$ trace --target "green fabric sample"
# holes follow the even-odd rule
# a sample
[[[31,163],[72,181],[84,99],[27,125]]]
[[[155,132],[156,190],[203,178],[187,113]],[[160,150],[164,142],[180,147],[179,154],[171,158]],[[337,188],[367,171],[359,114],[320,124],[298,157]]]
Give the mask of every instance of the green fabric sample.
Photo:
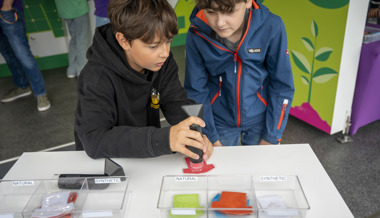
[[[199,203],[199,198],[198,194],[186,194],[182,195],[175,195],[174,197],[173,208],[200,208]],[[196,214],[194,215],[173,215],[171,210],[168,217],[179,218],[195,218],[200,216],[204,214],[204,211],[202,210],[196,210]]]

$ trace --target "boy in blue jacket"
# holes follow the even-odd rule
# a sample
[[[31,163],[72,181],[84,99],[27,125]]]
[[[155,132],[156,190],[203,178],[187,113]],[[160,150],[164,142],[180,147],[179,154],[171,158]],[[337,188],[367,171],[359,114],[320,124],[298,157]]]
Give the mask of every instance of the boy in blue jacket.
[[[277,144],[281,141],[283,131],[286,125],[290,108],[294,93],[294,85],[289,57],[285,27],[281,18],[273,14],[257,0],[227,0],[223,1],[211,0],[197,0],[197,5],[190,16],[191,26],[187,34],[186,45],[186,67],[185,84],[189,97],[200,103],[204,104],[204,118],[206,125],[204,132],[215,146],[244,144],[242,145]]]

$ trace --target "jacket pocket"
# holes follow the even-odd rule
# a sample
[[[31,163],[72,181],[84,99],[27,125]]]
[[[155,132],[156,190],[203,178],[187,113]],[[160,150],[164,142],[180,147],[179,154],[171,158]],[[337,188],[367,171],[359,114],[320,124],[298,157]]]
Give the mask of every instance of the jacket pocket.
[[[282,108],[280,118],[278,124],[277,129],[280,129],[284,118],[284,116],[288,102],[288,99],[284,99]]]
[[[12,9],[8,11],[1,11],[0,14],[0,19],[6,23],[9,24],[13,24],[17,22],[18,20],[18,15],[16,11],[17,10]]]
[[[210,103],[212,105],[216,99],[220,96],[221,96],[222,79],[222,76],[219,76],[219,87],[217,92],[212,99]]]
[[[265,106],[267,106],[267,102],[261,95],[259,91],[256,92],[258,93],[256,93],[258,97],[262,102]],[[262,91],[263,87],[261,84],[261,89]]]

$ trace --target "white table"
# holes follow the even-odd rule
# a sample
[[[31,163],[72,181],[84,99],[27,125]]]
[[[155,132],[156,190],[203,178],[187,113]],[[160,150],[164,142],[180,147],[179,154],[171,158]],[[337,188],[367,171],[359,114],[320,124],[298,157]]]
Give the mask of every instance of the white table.
[[[298,175],[300,181],[310,206],[310,210],[307,215],[308,218],[319,218],[324,217],[345,218],[354,217],[321,164],[308,144],[291,144],[287,145],[251,146],[221,147],[216,147],[213,154],[207,164],[214,164],[215,168],[205,175],[239,175],[243,174],[260,175]],[[128,207],[127,217],[159,217],[159,211],[157,205],[162,177],[166,175],[184,175],[182,169],[187,168],[183,154],[176,154],[144,159],[127,158],[114,158],[113,160],[122,166],[126,174],[130,177],[128,191],[132,193]],[[4,180],[41,179],[52,179],[54,174],[73,173],[100,174],[104,172],[104,159],[92,160],[82,150],[61,152],[27,152],[22,155],[4,178]]]

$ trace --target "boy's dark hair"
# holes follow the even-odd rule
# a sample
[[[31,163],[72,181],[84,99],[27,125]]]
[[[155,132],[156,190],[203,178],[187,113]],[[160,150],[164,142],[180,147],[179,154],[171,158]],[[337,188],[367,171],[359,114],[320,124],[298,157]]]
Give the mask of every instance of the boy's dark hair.
[[[166,39],[172,39],[178,32],[177,20],[175,12],[171,5],[165,0],[110,0],[108,7],[108,14],[113,31],[122,33],[128,41],[139,39],[146,43],[152,43],[157,35],[160,39],[160,42]]]
[[[215,12],[228,13],[234,11],[235,7],[236,4],[239,3],[243,2],[247,2],[249,0],[196,0],[197,5],[199,9],[211,9],[215,11]],[[214,5],[212,4],[215,3]]]

